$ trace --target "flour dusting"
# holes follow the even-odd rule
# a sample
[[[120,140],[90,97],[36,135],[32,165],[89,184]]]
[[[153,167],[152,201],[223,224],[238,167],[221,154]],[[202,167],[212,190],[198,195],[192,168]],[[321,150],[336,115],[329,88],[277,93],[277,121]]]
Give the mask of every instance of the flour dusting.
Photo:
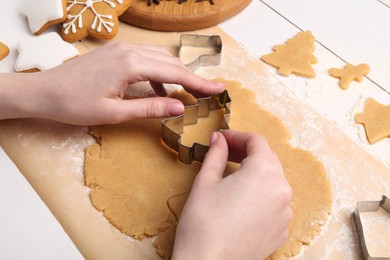
[[[351,216],[358,200],[378,200],[378,192],[384,193],[390,190],[390,184],[375,175],[365,161],[360,162],[364,176],[359,173],[354,173],[354,169],[346,162],[345,158],[341,160],[323,150],[325,121],[327,123],[327,135],[340,134],[340,130],[354,142],[387,167],[390,167],[390,138],[381,141],[374,145],[368,144],[363,126],[356,123],[354,118],[356,113],[361,113],[366,97],[373,97],[384,104],[390,103],[390,96],[385,97],[379,88],[366,79],[361,83],[352,83],[349,90],[342,90],[338,85],[338,81],[327,74],[327,69],[341,64],[339,60],[322,59],[326,56],[320,48],[316,54],[320,62],[316,67],[317,75],[316,79],[306,79],[295,76],[285,77],[277,75],[275,68],[265,65],[263,75],[251,70],[244,64],[246,60],[261,62],[258,58],[253,57],[243,48],[230,49],[220,67],[202,67],[196,73],[208,79],[220,77],[241,82],[244,88],[249,88],[257,94],[257,102],[259,106],[269,111],[282,120],[291,135],[290,145],[312,152],[323,164],[329,177],[333,192],[333,206],[331,215],[322,228],[320,235],[313,240],[310,246],[306,246],[296,258],[301,259],[312,259],[320,254],[322,259],[355,259],[360,257],[354,228],[352,224]],[[307,112],[303,113],[286,106],[287,102],[295,102],[307,108]],[[301,119],[300,124],[293,123],[292,118],[296,117],[298,112]],[[359,160],[357,152],[352,152],[349,157]],[[347,151],[349,147],[340,144],[339,149]],[[364,186],[359,183],[359,179],[368,179]],[[231,77],[239,72],[239,79]],[[267,89],[260,93],[259,89]],[[234,115],[234,99],[232,103]],[[379,188],[373,190],[374,186]],[[331,236],[331,240],[326,238]]]

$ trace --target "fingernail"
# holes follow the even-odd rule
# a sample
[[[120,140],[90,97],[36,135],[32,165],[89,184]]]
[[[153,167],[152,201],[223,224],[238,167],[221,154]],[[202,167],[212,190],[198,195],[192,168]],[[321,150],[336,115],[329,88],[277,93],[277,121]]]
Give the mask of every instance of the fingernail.
[[[217,141],[219,137],[219,133],[218,132],[214,132],[211,134],[210,141],[210,145],[212,145]]]
[[[220,82],[215,82],[219,87],[225,89],[225,84]]]
[[[172,116],[179,115],[184,113],[184,105],[180,102],[174,102],[170,103],[170,104],[168,108],[168,114]]]

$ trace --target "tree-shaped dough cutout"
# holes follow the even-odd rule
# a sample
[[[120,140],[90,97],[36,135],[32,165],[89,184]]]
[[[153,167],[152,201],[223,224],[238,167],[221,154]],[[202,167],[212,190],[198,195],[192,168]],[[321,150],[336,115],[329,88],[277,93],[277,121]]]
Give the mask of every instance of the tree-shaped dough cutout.
[[[364,112],[356,115],[355,117],[357,122],[364,125],[367,137],[370,144],[373,144],[387,137],[390,137],[390,105],[385,106],[379,103],[375,100],[371,98],[368,98],[365,105]]]
[[[294,38],[288,39],[286,43],[281,45],[276,45],[271,49],[275,52],[261,56],[261,60],[270,65],[278,69],[280,74],[286,76],[293,74],[309,78],[314,78],[316,74],[311,64],[317,64],[317,58],[313,54],[315,47],[314,48],[315,39],[310,30],[304,32],[299,32]]]

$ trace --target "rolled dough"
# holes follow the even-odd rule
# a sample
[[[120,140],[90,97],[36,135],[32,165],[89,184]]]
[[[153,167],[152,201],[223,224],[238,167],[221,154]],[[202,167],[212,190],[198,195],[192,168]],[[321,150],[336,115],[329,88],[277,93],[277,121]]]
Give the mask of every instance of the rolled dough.
[[[201,164],[184,165],[177,161],[176,154],[161,143],[161,124],[159,119],[138,120],[122,124],[94,127],[92,132],[98,143],[87,147],[84,170],[86,183],[91,189],[90,197],[93,204],[116,227],[124,233],[136,239],[157,236],[153,243],[159,255],[168,259],[171,253],[175,228],[182,208],[195,176],[199,170]],[[332,207],[332,194],[329,181],[323,166],[311,153],[293,147],[288,144],[289,134],[279,119],[271,115],[256,104],[254,92],[241,88],[237,82],[224,81],[233,101],[230,127],[237,130],[258,132],[267,137],[273,150],[277,153],[282,163],[287,178],[293,189],[293,199],[291,205],[295,214],[289,228],[289,238],[285,244],[270,257],[278,259],[298,255],[303,244],[308,244],[320,231],[321,226],[325,224]],[[206,139],[212,129],[199,131],[198,125],[185,127],[185,135],[194,128],[196,133],[205,133]],[[229,163],[225,174],[231,174],[240,165]],[[210,125],[206,120],[215,120],[214,115],[209,118],[199,119],[199,125],[205,126]],[[223,114],[217,112],[216,117]]]

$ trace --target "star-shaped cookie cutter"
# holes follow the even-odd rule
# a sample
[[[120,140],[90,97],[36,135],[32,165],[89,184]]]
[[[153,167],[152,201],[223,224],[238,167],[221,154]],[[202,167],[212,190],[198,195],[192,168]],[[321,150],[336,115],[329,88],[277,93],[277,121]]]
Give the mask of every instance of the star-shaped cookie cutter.
[[[221,129],[229,129],[229,125],[231,100],[227,91],[226,90],[220,94],[197,99],[197,104],[185,106],[184,114],[179,116],[162,120],[162,141],[170,148],[177,152],[179,161],[186,164],[190,164],[194,161],[203,162],[205,155],[209,148],[209,146],[197,143],[194,143],[191,147],[181,144],[181,135],[184,131],[184,126],[196,124],[199,118],[206,117],[209,115],[209,111],[212,110],[225,109],[224,117]]]
[[[363,229],[363,225],[362,225],[360,213],[365,212],[377,212],[381,206],[381,208],[390,213],[390,199],[383,195],[382,200],[378,201],[361,201],[357,203],[357,207],[353,213],[353,217],[359,242],[359,247],[360,245],[361,252],[363,259],[378,260],[389,260],[390,257],[372,257],[368,251]]]

